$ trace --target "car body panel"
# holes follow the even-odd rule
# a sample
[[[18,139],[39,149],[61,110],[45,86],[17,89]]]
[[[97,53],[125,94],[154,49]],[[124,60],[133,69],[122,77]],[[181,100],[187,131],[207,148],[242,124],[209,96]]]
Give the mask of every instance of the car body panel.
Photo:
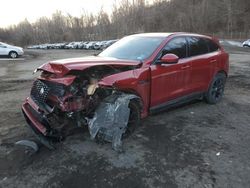
[[[63,59],[65,60],[52,61],[48,63],[44,64],[37,69],[38,70],[44,70],[49,72],[54,73],[60,76],[62,76],[68,73],[72,70],[84,70],[87,68],[95,66],[107,65],[120,66],[135,66],[141,63],[138,61],[123,60],[119,60],[114,58],[107,58],[92,56],[90,57],[81,58]]]
[[[191,71],[191,64],[188,60],[182,59],[176,64],[162,65],[151,65],[151,102],[150,106],[152,107],[160,104],[167,101],[181,96],[187,94],[188,84],[191,80],[191,75],[190,77]]]
[[[143,104],[143,108],[141,116],[145,118],[148,114],[148,110],[150,103],[150,94],[149,96],[150,90],[150,72],[149,68],[139,68],[141,69],[137,69],[124,72],[116,74],[103,78],[99,83],[101,86],[115,87],[117,89],[127,92],[133,93],[139,96],[142,100]]]
[[[190,78],[190,83],[191,83],[188,89],[188,93],[196,92],[201,91],[206,91],[208,88],[210,82],[213,77],[213,73],[215,70],[216,65],[218,62],[218,57],[217,52],[213,53],[209,53],[204,55],[200,55],[195,57],[188,58],[191,64],[191,70],[190,75],[192,75]]]
[[[39,112],[39,108],[35,103],[30,97],[28,97],[23,104],[22,108],[24,115],[25,113],[25,118],[29,120],[32,125],[34,125],[37,130],[39,131],[44,135],[46,135],[46,128],[43,124],[38,121],[36,117],[35,118],[31,111],[29,107],[29,106],[36,110],[37,114]]]
[[[5,46],[0,44],[0,55],[8,55],[9,53],[9,49]]]
[[[242,43],[243,47],[250,47],[250,39],[247,40]]]

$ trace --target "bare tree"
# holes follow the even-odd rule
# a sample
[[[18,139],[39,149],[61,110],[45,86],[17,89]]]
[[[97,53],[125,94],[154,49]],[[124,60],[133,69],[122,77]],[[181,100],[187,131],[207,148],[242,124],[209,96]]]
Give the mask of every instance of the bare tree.
[[[131,33],[148,32],[168,32],[179,31],[196,32],[214,35],[221,37],[240,38],[245,38],[250,36],[250,0],[224,0],[220,1],[214,0],[154,0],[152,4],[148,4],[146,0],[123,0],[125,1],[114,2],[113,11],[110,16],[102,9],[95,15],[86,13],[84,10],[81,16],[77,17],[67,14],[66,15],[59,11],[55,12],[51,18],[42,17],[32,24],[26,19],[18,24],[5,29],[0,29],[0,40],[24,46],[31,44],[74,41],[87,40],[101,40],[118,38]]]

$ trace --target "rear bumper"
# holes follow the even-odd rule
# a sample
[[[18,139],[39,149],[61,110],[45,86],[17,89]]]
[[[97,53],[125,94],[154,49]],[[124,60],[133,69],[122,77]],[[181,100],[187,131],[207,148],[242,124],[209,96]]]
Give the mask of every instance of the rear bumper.
[[[45,136],[46,136],[48,131],[47,130],[46,126],[48,126],[48,123],[45,117],[39,112],[39,108],[29,96],[25,101],[22,106],[22,110],[25,118],[29,126],[36,132],[38,131],[40,133]]]

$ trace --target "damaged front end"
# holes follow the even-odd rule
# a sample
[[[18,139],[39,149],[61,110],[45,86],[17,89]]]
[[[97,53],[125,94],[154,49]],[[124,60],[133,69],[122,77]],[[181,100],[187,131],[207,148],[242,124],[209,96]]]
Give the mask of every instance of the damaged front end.
[[[83,71],[70,71],[66,74],[61,76],[49,71],[41,69],[41,75],[34,82],[29,96],[23,104],[22,109],[25,119],[41,142],[50,149],[54,149],[54,143],[62,140],[70,134],[77,128],[81,128],[88,127],[92,139],[97,138],[110,142],[115,150],[120,150],[121,146],[121,138],[133,130],[130,126],[140,120],[141,101],[139,97],[133,94],[125,92],[113,87],[102,86],[98,83],[104,77],[131,69],[129,66],[120,68],[102,65],[91,67]]]

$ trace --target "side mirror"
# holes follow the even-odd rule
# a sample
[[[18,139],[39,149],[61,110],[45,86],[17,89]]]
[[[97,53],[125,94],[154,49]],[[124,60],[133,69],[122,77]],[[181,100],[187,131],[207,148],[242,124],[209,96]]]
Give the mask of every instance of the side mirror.
[[[163,64],[174,64],[178,63],[179,59],[179,57],[177,55],[173,54],[166,54],[160,59],[160,63]]]

